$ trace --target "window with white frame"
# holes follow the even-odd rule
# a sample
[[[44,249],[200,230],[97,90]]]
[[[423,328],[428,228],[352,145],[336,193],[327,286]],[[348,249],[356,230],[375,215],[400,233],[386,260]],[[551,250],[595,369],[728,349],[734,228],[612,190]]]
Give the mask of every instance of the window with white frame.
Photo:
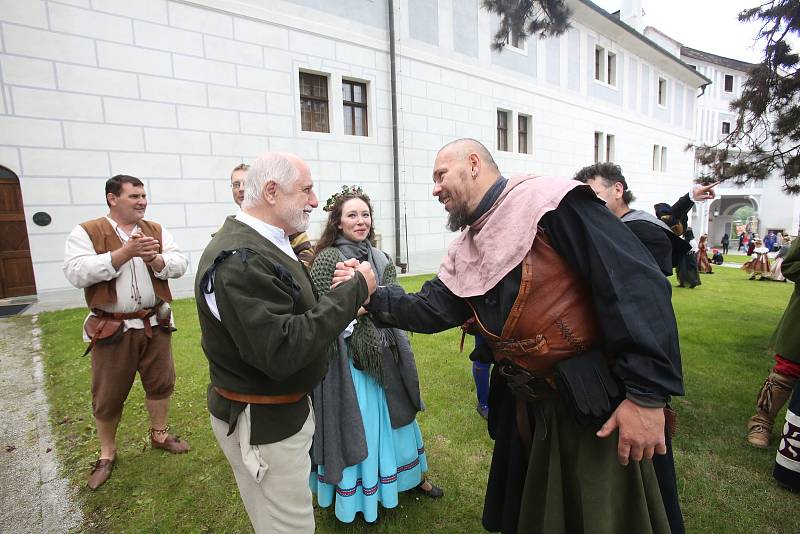
[[[328,81],[328,76],[316,74],[301,72],[299,74],[300,93],[301,115],[301,129],[304,131],[330,133],[329,112]]]
[[[721,129],[721,133],[724,134],[729,134],[731,130],[731,123],[728,121],[722,121]]]
[[[665,107],[667,104],[667,83],[666,79],[662,77],[658,77],[657,96],[657,101],[659,106]]]
[[[518,126],[517,130],[518,144],[518,153],[531,154],[531,117],[523,114],[518,114]]]
[[[595,70],[594,74],[595,80],[605,83],[611,86],[616,86],[616,54],[599,45],[596,45],[595,50]]]
[[[497,109],[497,149],[500,151],[509,151],[509,119],[510,111]]]
[[[507,35],[505,41],[506,46],[513,50],[515,49],[518,51],[525,51],[526,47],[526,41],[524,37],[520,33],[520,32],[512,28]]]
[[[615,135],[606,133],[605,132],[595,131],[594,134],[594,159],[595,163],[608,162],[613,162],[615,155]]]
[[[660,145],[653,145],[652,158],[652,170],[656,172],[666,172],[667,168],[667,147]]]
[[[344,128],[345,135],[368,136],[367,102],[367,83],[343,79],[342,82],[342,97]]]
[[[728,93],[733,93],[734,79],[733,75],[725,74],[724,77],[724,91]]]

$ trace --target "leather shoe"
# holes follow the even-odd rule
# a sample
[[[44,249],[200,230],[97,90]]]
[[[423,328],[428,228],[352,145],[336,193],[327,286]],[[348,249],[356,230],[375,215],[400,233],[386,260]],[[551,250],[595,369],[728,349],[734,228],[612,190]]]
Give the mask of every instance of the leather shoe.
[[[428,490],[424,489],[423,486],[426,481],[427,480],[423,480],[415,489],[423,494],[428,497],[433,498],[441,498],[444,494],[443,490],[435,485],[429,482],[432,487]]]
[[[93,491],[103,484],[110,478],[116,458],[110,459],[98,459],[91,470],[87,485]]]
[[[183,440],[176,436],[168,435],[163,443],[157,441],[151,437],[151,444],[154,449],[162,449],[174,454],[181,454],[189,451],[190,447],[187,441]]]

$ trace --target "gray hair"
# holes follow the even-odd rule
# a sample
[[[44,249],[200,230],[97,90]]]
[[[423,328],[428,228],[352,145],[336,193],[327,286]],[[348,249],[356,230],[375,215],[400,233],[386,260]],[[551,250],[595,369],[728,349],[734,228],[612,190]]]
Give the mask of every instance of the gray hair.
[[[286,155],[275,152],[268,152],[259,156],[249,168],[245,184],[244,199],[242,203],[242,208],[254,208],[262,203],[262,189],[268,181],[274,181],[283,191],[287,191],[292,183],[299,179],[299,171]]]

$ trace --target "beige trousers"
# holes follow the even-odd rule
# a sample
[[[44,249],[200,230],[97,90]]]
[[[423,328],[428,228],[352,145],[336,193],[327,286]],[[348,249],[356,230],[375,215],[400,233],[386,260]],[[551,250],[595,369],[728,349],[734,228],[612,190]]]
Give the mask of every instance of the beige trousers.
[[[279,442],[258,446],[260,455],[267,467],[263,477],[258,483],[244,464],[237,431],[226,437],[229,424],[211,415],[212,429],[221,448],[232,468],[242,500],[256,534],[312,534],[315,529],[315,524],[309,480],[311,466],[309,453],[315,428],[313,408],[299,432]]]

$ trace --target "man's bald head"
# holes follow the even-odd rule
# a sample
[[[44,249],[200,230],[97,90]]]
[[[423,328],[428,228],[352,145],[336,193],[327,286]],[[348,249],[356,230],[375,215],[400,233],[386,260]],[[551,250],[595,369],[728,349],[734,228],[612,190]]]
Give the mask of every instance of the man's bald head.
[[[499,175],[499,169],[490,152],[481,142],[471,138],[462,138],[450,142],[444,145],[439,151],[437,155],[447,152],[458,159],[468,159],[471,154],[476,154],[487,168],[487,170]]]

